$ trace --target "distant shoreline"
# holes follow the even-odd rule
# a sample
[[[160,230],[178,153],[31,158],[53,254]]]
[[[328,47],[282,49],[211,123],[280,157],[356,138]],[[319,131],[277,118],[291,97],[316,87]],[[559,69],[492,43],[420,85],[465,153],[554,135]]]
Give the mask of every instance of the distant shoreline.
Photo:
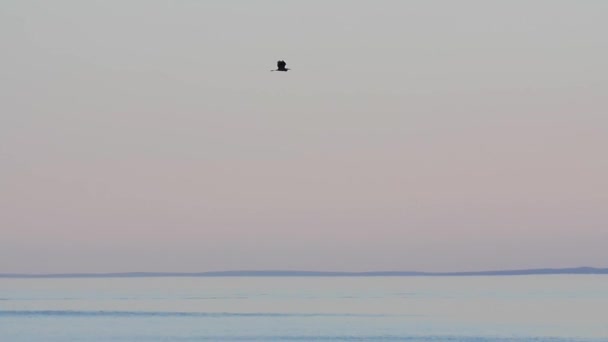
[[[0,278],[121,278],[166,277],[390,277],[423,276],[431,277],[444,276],[510,276],[533,275],[594,275],[608,274],[608,268],[579,267],[575,268],[553,268],[506,270],[474,271],[464,272],[426,272],[404,271],[381,271],[359,272],[289,271],[282,270],[242,271],[191,272],[134,272],[112,273],[64,273],[42,274],[0,273]]]

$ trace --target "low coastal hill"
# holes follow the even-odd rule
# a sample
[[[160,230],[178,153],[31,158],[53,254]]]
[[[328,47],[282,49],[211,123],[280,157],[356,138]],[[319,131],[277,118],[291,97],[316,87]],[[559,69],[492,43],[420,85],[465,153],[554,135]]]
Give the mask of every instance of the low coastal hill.
[[[578,267],[576,268],[551,268],[508,270],[474,271],[464,272],[427,272],[405,271],[385,271],[351,272],[313,271],[266,270],[240,271],[227,271],[205,272],[188,273],[178,272],[136,272],[114,273],[73,273],[37,274],[0,273],[0,278],[96,278],[119,277],[229,277],[231,276],[242,277],[358,277],[415,276],[509,276],[532,275],[564,275],[569,274],[573,275],[588,274],[608,274],[608,268]]]

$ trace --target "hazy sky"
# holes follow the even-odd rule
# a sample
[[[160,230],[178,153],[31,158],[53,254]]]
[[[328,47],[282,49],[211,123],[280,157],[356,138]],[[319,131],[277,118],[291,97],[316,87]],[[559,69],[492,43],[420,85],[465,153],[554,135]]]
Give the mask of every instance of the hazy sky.
[[[368,270],[412,270],[447,271],[537,267],[608,266],[608,0],[490,1],[355,1],[351,0],[253,1],[163,1],[1,0],[0,15],[0,272],[204,271],[245,269]],[[271,72],[279,58],[287,61],[290,72]]]

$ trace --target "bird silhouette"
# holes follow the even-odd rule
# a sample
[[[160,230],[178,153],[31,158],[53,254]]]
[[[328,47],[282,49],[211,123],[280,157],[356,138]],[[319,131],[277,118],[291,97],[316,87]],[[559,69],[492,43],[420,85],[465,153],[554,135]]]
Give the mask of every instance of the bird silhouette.
[[[281,71],[285,72],[291,69],[287,68],[286,67],[286,62],[284,60],[280,60],[278,61],[277,62],[277,69],[270,71]]]

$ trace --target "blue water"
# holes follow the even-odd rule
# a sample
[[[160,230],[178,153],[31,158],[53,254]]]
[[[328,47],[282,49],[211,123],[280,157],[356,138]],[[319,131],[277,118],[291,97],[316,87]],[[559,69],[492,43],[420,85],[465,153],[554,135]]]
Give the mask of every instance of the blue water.
[[[134,278],[0,279],[0,341],[291,341],[498,341],[608,341],[608,276],[571,276],[453,277],[378,277],[362,278],[298,277]]]

